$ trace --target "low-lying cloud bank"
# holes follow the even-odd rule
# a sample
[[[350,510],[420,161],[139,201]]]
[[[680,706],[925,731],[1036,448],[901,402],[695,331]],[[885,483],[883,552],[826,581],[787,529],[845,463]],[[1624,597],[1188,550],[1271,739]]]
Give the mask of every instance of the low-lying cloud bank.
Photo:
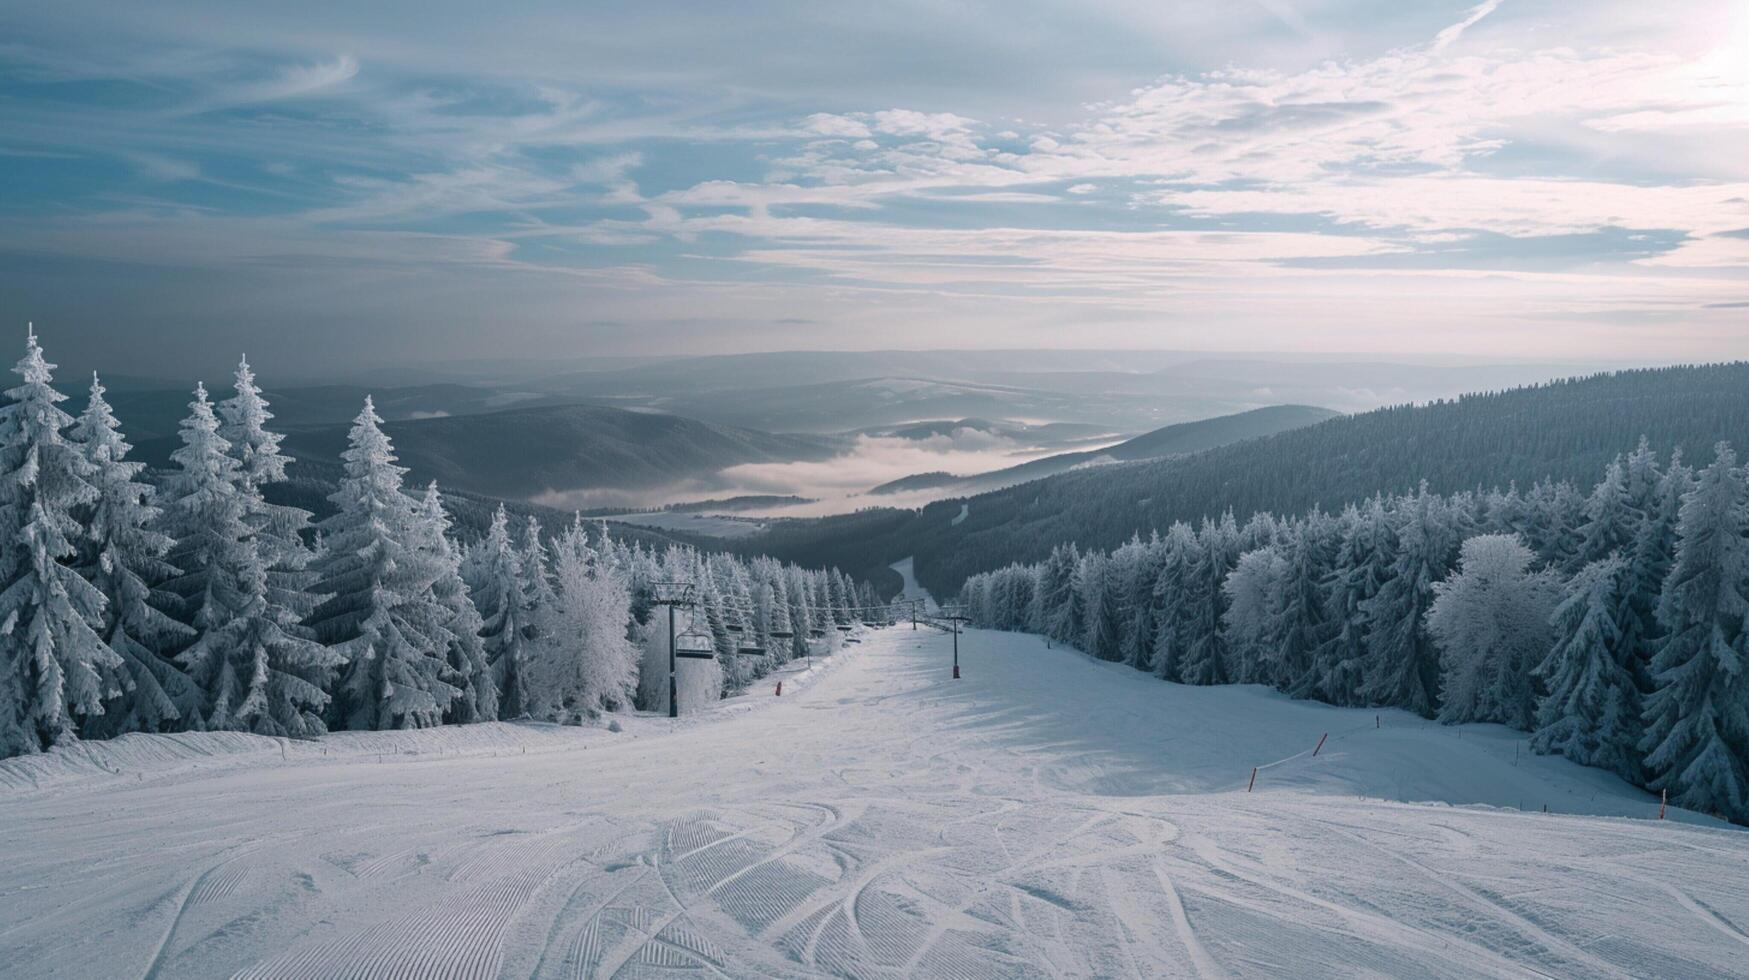
[[[534,502],[565,509],[647,508],[700,499],[705,496],[792,495],[809,498],[809,502],[739,513],[743,516],[812,517],[843,513],[870,506],[917,507],[939,498],[942,492],[924,489],[869,495],[870,489],[918,473],[945,472],[960,476],[987,473],[1060,452],[1033,448],[1007,437],[977,429],[963,428],[921,439],[865,435],[857,437],[848,452],[823,460],[742,464],[724,469],[709,478],[638,490],[598,488],[546,492],[534,498]]]

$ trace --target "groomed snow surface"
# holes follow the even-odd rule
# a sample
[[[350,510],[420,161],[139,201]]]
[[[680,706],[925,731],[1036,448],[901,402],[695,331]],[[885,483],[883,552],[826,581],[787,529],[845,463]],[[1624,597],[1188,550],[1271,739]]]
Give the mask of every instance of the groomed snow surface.
[[[1398,712],[1373,713],[1295,702],[1256,688],[1190,688],[1148,681],[1025,636],[973,631],[960,637],[964,680],[949,680],[949,637],[902,627],[875,632],[772,697],[770,685],[690,719],[623,718],[624,731],[492,725],[290,743],[231,735],[126,738],[43,759],[0,762],[0,972],[10,977],[1101,976],[1741,976],[1749,956],[1749,834],[1682,813],[1656,822],[1657,801],[1600,772],[1515,752],[1516,734],[1488,726],[1447,729]]]

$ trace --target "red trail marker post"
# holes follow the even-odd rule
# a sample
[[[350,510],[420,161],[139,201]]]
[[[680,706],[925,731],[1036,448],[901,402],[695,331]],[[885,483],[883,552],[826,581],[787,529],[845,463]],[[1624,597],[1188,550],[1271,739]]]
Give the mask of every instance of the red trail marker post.
[[[1321,737],[1315,748],[1314,747],[1313,757],[1316,757],[1324,744],[1328,737],[1328,733],[1326,732]]]

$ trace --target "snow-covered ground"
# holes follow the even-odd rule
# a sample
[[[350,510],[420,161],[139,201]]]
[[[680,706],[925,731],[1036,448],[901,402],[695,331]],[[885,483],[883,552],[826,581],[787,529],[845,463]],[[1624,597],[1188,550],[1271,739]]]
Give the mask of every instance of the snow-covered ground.
[[[924,611],[931,613],[939,612],[939,607],[931,593],[920,585],[916,579],[914,568],[914,558],[909,557],[888,566],[901,576],[903,584],[899,600],[920,600]]]
[[[133,737],[19,778],[20,762],[1,763],[0,971],[9,977],[656,976],[1223,976],[1740,976],[1749,950],[1749,834],[1692,817],[1656,822],[1657,801],[1598,771],[1514,753],[1516,736],[1496,727],[1439,728],[1402,713],[1344,710],[1291,701],[1255,688],[1187,688],[1147,681],[1024,636],[972,631],[961,636],[962,681],[948,679],[949,636],[901,627],[876,632],[773,697],[768,686],[692,719],[629,718],[623,732],[494,725],[417,734],[337,736],[309,746],[235,736]]]

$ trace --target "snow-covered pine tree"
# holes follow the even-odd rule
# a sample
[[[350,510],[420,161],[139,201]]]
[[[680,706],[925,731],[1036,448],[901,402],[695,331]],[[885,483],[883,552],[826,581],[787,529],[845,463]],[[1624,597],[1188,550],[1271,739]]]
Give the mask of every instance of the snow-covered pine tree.
[[[1275,547],[1266,546],[1242,553],[1221,586],[1225,603],[1221,628],[1228,653],[1227,666],[1230,680],[1240,683],[1261,683],[1273,672],[1271,662],[1279,643],[1280,610],[1286,563]]]
[[[1149,668],[1154,675],[1166,680],[1180,680],[1180,667],[1191,621],[1187,590],[1200,547],[1194,532],[1184,522],[1174,522],[1163,539],[1163,551],[1152,595],[1153,616],[1155,624],[1152,653]]]
[[[1744,621],[1749,609],[1749,541],[1745,541],[1745,486],[1732,449],[1721,442],[1713,462],[1703,470],[1681,505],[1675,559],[1660,595],[1657,616],[1666,634],[1650,668],[1656,687],[1644,700],[1646,731],[1642,745],[1652,790],[1668,789],[1670,803],[1739,820],[1749,819],[1749,678]]]
[[[131,449],[104,395],[106,390],[94,374],[86,407],[69,433],[95,470],[91,481],[98,491],[97,500],[80,511],[90,532],[81,544],[80,570],[106,597],[101,636],[124,665],[114,685],[122,691],[106,703],[103,715],[87,717],[81,735],[102,738],[132,731],[161,732],[181,725],[200,726],[204,719],[203,695],[197,684],[168,658],[193,638],[193,631],[164,611],[174,607],[175,597],[155,587],[177,573],[164,558],[174,542],[157,528],[162,513],[154,504],[154,488],[138,479],[146,464],[126,459]]]
[[[1425,614],[1434,597],[1433,584],[1445,577],[1456,555],[1461,537],[1444,498],[1430,492],[1424,482],[1416,494],[1399,501],[1392,529],[1397,551],[1390,576],[1362,607],[1368,624],[1366,657],[1362,671],[1361,698],[1368,703],[1400,707],[1431,717],[1439,707],[1439,655],[1424,627]]]
[[[829,600],[833,613],[834,622],[838,625],[852,625],[856,617],[852,609],[854,602],[854,590],[846,576],[835,567],[827,572],[829,595]]]
[[[120,694],[116,679],[124,664],[100,637],[106,598],[72,566],[87,532],[74,513],[99,501],[98,469],[64,433],[74,420],[57,405],[66,398],[52,387],[52,372],[31,329],[24,355],[13,370],[23,381],[5,393],[10,402],[0,407],[0,757],[37,752],[76,740],[79,726],[104,711],[104,701]]]
[[[1478,528],[1479,533],[1492,533],[1515,534],[1528,543],[1532,524],[1525,501],[1514,482],[1504,491],[1494,490],[1485,495],[1483,519],[1486,523]]]
[[[421,503],[419,528],[421,547],[433,555],[441,567],[441,574],[433,586],[433,594],[451,614],[446,626],[451,637],[447,650],[452,682],[461,692],[446,712],[445,721],[451,723],[470,723],[495,720],[498,716],[498,693],[482,636],[484,625],[461,573],[461,555],[449,536],[450,523],[437,483],[432,480]]]
[[[1264,681],[1284,691],[1304,693],[1314,672],[1315,656],[1329,636],[1323,584],[1328,574],[1339,533],[1333,520],[1316,507],[1305,519],[1285,525],[1278,535],[1278,549],[1284,557],[1278,614],[1277,647],[1270,659],[1273,669]]]
[[[1524,498],[1524,530],[1519,533],[1522,541],[1532,549],[1548,568],[1567,569],[1579,556],[1581,549],[1580,530],[1585,521],[1587,498],[1569,483],[1545,480],[1537,483]]]
[[[1640,699],[1626,651],[1621,647],[1624,634],[1621,624],[1629,598],[1622,592],[1627,561],[1616,554],[1585,565],[1567,584],[1551,621],[1555,638],[1548,656],[1535,670],[1546,690],[1538,705],[1531,748],[1539,753],[1560,754],[1579,763],[1607,768],[1636,783],[1643,781],[1638,744],[1643,732]]]
[[[1651,662],[1661,644],[1663,629],[1656,618],[1659,598],[1675,556],[1681,503],[1694,486],[1694,473],[1682,461],[1680,449],[1673,451],[1669,465],[1658,477],[1623,572],[1623,589],[1627,597],[1627,614],[1622,622],[1623,632],[1622,647],[1642,698],[1657,687],[1651,671]],[[1630,459],[1630,475],[1636,471],[1635,462],[1641,454],[1637,451]]]
[[[808,657],[810,652],[811,631],[817,628],[815,618],[809,607],[805,571],[798,567],[791,567],[785,571],[783,579],[786,603],[794,636],[790,638],[790,659]]]
[[[231,447],[222,436],[204,385],[197,385],[181,430],[182,447],[170,455],[175,467],[163,484],[164,530],[176,541],[167,558],[177,571],[162,587],[177,598],[181,619],[194,629],[194,641],[177,654],[177,661],[206,695],[206,728],[305,737],[326,732],[319,713],[327,702],[324,684],[335,657],[310,638],[289,611],[268,602],[268,571],[257,548]]]
[[[1126,547],[1126,557],[1120,564],[1123,570],[1119,607],[1122,611],[1123,621],[1120,625],[1118,657],[1126,664],[1138,670],[1146,670],[1151,661],[1156,627],[1154,615],[1153,591],[1158,574],[1163,549],[1157,531],[1146,542],[1134,537]],[[1020,576],[1011,574],[1010,579],[1018,584]]]
[[[750,630],[766,653],[762,659],[766,669],[787,659],[787,647],[779,640],[771,636],[772,631],[785,629],[778,622],[779,614],[777,603],[779,592],[773,587],[771,559],[761,555],[753,560],[749,572],[749,596],[752,608],[749,617]]]
[[[267,570],[266,600],[271,609],[269,614],[292,632],[319,604],[321,596],[309,592],[316,578],[310,567],[315,556],[305,539],[311,528],[311,513],[298,507],[269,503],[264,496],[265,487],[285,482],[291,458],[280,451],[281,436],[266,429],[273,416],[246,358],[241,360],[233,377],[233,396],[217,405],[216,413],[221,422],[219,434],[238,463],[235,479],[245,510],[245,521],[254,533],[255,546]]]
[[[1536,700],[1532,671],[1549,654],[1550,618],[1559,599],[1560,582],[1552,570],[1530,571],[1536,555],[1515,536],[1494,534],[1473,536],[1463,543],[1457,572],[1433,586],[1434,599],[1426,614],[1426,630],[1441,652],[1441,699],[1438,716],[1445,723],[1494,722],[1529,731],[1535,718]]]
[[[528,599],[532,606],[536,622],[540,610],[551,601],[554,593],[551,578],[551,559],[543,537],[543,529],[538,519],[531,515],[524,524],[519,550],[522,564],[522,576]]]
[[[1075,587],[1083,613],[1082,633],[1077,639],[1077,645],[1089,655],[1102,660],[1117,660],[1117,635],[1118,619],[1115,600],[1117,591],[1112,585],[1110,571],[1112,559],[1102,552],[1090,552],[1082,556],[1075,578]]]
[[[177,654],[177,661],[203,690],[208,710],[203,727],[305,738],[326,731],[320,713],[329,700],[323,686],[336,657],[310,638],[284,607],[268,602],[268,572],[248,523],[249,509],[238,479],[239,464],[218,432],[219,424],[203,385],[197,386],[189,417],[180,425],[182,445],[171,457],[175,467],[163,484],[164,530],[176,541],[167,558],[179,573],[164,583],[163,590],[178,597],[181,618],[195,629],[195,640]]]
[[[794,635],[797,631],[790,606],[786,575],[781,564],[767,556],[756,560],[759,571],[765,613],[764,628],[766,632],[770,660],[775,666],[789,661],[793,655]],[[792,634],[789,636],[779,636],[771,634]]]
[[[1190,619],[1182,623],[1184,645],[1179,671],[1183,683],[1204,685],[1228,683],[1231,678],[1226,641],[1220,627],[1226,600],[1221,587],[1239,556],[1239,532],[1231,512],[1226,512],[1219,522],[1205,520],[1199,533],[1196,563],[1187,577],[1184,593]]]
[[[1033,629],[1061,643],[1074,643],[1080,626],[1075,614],[1074,585],[1075,570],[1079,563],[1079,554],[1073,542],[1054,546],[1049,556],[1042,565],[1036,591],[1039,619]]]
[[[566,531],[555,546],[552,565],[554,582],[553,600],[544,613],[548,629],[528,672],[535,682],[529,686],[534,701],[530,713],[555,721],[574,722],[598,712],[629,706],[638,682],[638,650],[626,636],[630,612],[630,592],[612,570],[595,561],[580,522]]]
[[[1331,637],[1319,652],[1319,666],[1314,667],[1315,685],[1334,704],[1357,705],[1366,703],[1364,689],[1369,658],[1369,639],[1374,625],[1370,615],[1370,602],[1395,574],[1399,544],[1395,532],[1395,520],[1384,497],[1377,495],[1353,512],[1353,521],[1339,548],[1332,573],[1325,578],[1326,614],[1336,626]]]
[[[340,486],[330,497],[338,511],[320,524],[328,551],[319,564],[317,592],[329,596],[310,617],[317,635],[345,660],[334,689],[334,717],[350,729],[376,729],[437,726],[461,692],[447,658],[453,637],[448,628],[454,614],[435,596],[434,587],[446,574],[444,563],[423,544],[419,508],[401,489],[405,469],[399,465],[369,396],[350,431]]]
[[[487,534],[478,548],[480,578],[472,593],[483,622],[482,636],[498,693],[500,718],[523,717],[529,710],[529,696],[524,675],[534,642],[534,624],[530,623],[531,609],[521,556],[511,541],[506,510],[500,503]]]
[[[1623,460],[1619,457],[1607,466],[1603,478],[1586,498],[1584,523],[1577,529],[1579,544],[1575,560],[1582,565],[1601,560],[1613,554],[1625,554],[1630,550],[1646,515],[1642,508],[1645,501],[1636,498],[1629,486],[1627,470]]]

